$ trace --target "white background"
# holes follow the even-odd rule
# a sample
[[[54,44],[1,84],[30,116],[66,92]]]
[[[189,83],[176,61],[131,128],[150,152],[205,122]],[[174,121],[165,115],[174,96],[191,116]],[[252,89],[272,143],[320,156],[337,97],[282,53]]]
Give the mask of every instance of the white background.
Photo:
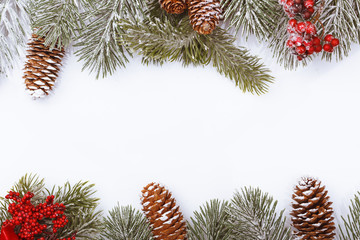
[[[139,57],[131,60],[126,69],[120,69],[110,78],[97,80],[86,71],[81,71],[82,66],[72,54],[67,58],[54,94],[46,99],[34,101],[25,93],[22,77],[22,63],[6,78],[0,79],[0,193],[3,197],[12,185],[25,173],[36,173],[45,178],[49,187],[55,184],[61,185],[68,180],[73,183],[84,179],[96,184],[97,194],[102,200],[101,209],[109,210],[119,202],[121,206],[130,204],[140,209],[139,197],[142,187],[153,181],[165,184],[173,193],[187,218],[201,205],[212,198],[230,199],[235,190],[245,186],[259,187],[279,200],[279,207],[290,209],[291,196],[293,187],[302,176],[316,176],[327,186],[338,219],[341,214],[346,214],[349,201],[360,188],[359,164],[360,122],[359,106],[360,100],[360,83],[359,74],[360,48],[354,45],[349,57],[340,62],[327,63],[317,59],[309,67],[295,71],[286,71],[271,58],[271,53],[264,46],[256,47],[257,43],[250,43],[251,51],[260,55],[276,79],[268,94],[260,96],[242,93],[231,81],[219,75],[212,66],[183,68],[180,63],[170,63],[163,66],[141,66]]]

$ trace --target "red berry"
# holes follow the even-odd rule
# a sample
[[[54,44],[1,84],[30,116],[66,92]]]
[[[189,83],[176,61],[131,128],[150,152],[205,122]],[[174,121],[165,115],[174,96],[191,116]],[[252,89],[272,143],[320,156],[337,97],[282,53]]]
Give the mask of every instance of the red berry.
[[[306,20],[310,19],[310,18],[312,14],[311,12],[307,11],[306,10],[303,14],[303,18]]]
[[[290,26],[295,27],[297,23],[297,20],[295,19],[290,19],[288,23]]]
[[[315,25],[310,22],[306,22],[306,26],[307,25],[305,30],[306,32],[307,33],[312,35],[316,34],[316,29]]]
[[[300,62],[303,58],[301,56],[297,56],[297,58]]]
[[[304,6],[307,8],[313,7],[314,5],[314,1],[312,0],[307,0],[304,2]]]
[[[315,49],[313,46],[310,46],[308,50],[307,49],[307,54],[310,55],[314,53]]]
[[[293,41],[289,40],[287,42],[287,47],[291,48],[295,45]]]
[[[335,47],[339,45],[339,40],[335,38],[333,38],[330,43],[333,47]]]
[[[333,47],[329,44],[324,44],[323,48],[324,50],[324,51],[328,52],[332,52],[333,51]]]
[[[325,36],[324,40],[327,42],[331,42],[331,41],[333,38],[334,37],[330,34],[329,34]]]
[[[306,26],[307,25],[303,22],[299,22],[297,25],[296,29],[298,33],[302,33],[305,32]]]
[[[309,7],[308,9],[307,7],[307,11],[311,13],[312,15],[314,12],[314,8],[313,7]]]
[[[308,47],[313,46],[313,41],[304,41],[303,44],[306,48],[310,48]]]
[[[305,53],[306,51],[306,50],[305,46],[301,45],[302,46],[298,46],[296,49],[296,52],[301,55]]]
[[[315,45],[314,46],[314,50],[317,54],[318,53],[322,51],[322,46],[319,44]]]
[[[320,45],[321,42],[319,38],[318,37],[314,37],[313,40],[312,40],[314,45]]]

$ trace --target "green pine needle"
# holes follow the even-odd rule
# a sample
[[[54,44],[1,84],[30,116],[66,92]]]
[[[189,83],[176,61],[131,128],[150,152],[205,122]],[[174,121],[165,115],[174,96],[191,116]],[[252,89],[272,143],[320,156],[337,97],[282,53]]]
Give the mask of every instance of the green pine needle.
[[[149,224],[141,212],[136,210],[130,206],[123,207],[117,206],[109,212],[109,216],[104,219],[105,230],[102,234],[102,238],[110,240],[153,240]]]
[[[27,36],[30,31],[30,21],[29,16],[26,5],[26,0],[0,0],[0,76],[8,74],[8,71],[13,68],[15,64],[19,59],[20,52],[23,52],[23,50],[19,51],[18,47],[24,49],[27,41]]]
[[[95,72],[98,79],[101,75],[103,78],[114,73],[117,67],[125,67],[125,65],[128,61],[127,50],[120,42],[118,36],[124,33],[122,29],[118,28],[117,23],[122,19],[132,19],[137,17],[141,11],[143,4],[141,0],[110,0],[106,1],[100,1],[95,8],[88,8],[85,13],[88,24],[81,34],[77,46],[79,49],[75,52],[79,56],[79,60],[84,62],[83,70],[88,68],[91,72]]]
[[[188,223],[188,227],[189,231],[188,235],[190,240],[225,240],[229,239],[229,230],[227,227],[227,222],[229,217],[226,211],[229,204],[225,201],[221,202],[222,201],[216,199],[212,200],[201,207],[199,212],[195,211],[194,214],[195,218],[191,218],[191,223]]]
[[[268,89],[268,84],[273,81],[273,77],[269,75],[269,70],[265,68],[263,64],[259,63],[260,58],[250,55],[248,51],[242,48],[239,48],[234,45],[234,39],[231,35],[227,34],[225,30],[218,28],[210,35],[201,35],[195,32],[192,28],[187,17],[185,17],[175,24],[168,19],[150,18],[143,21],[125,21],[120,22],[120,28],[124,30],[127,34],[122,36],[122,44],[127,44],[129,48],[143,56],[143,63],[147,64],[152,63],[158,63],[162,64],[166,61],[177,61],[182,62],[185,66],[190,64],[197,65],[207,65],[212,62],[213,66],[222,74],[234,81],[244,92],[249,92],[258,94],[265,93]]]
[[[88,182],[83,182],[81,181],[72,186],[69,182],[65,183],[63,187],[53,188],[51,190],[45,189],[47,195],[54,195],[55,197],[54,202],[64,203],[65,207],[65,215],[68,216],[69,222],[63,229],[60,229],[58,233],[61,238],[70,237],[76,232],[76,239],[97,239],[101,229],[102,229],[101,218],[101,212],[96,210],[100,199],[93,196],[96,192],[94,189],[95,184],[88,184]]]
[[[231,239],[254,240],[262,239],[281,240],[291,240],[291,233],[290,228],[285,227],[285,222],[286,218],[283,216],[284,210],[279,213],[276,212],[277,201],[275,201],[266,193],[262,193],[261,189],[256,189],[249,187],[251,188],[243,188],[241,192],[236,192],[228,209],[228,213],[230,216],[229,227],[231,230]]]
[[[255,35],[260,41],[267,40],[273,32],[276,26],[276,20],[278,17],[279,13],[277,10],[279,5],[278,0],[266,0],[258,1],[240,0],[236,1],[230,0],[222,0],[221,4],[223,9],[225,9],[224,14],[224,21],[227,21],[229,23],[229,27],[234,29],[236,33],[239,33],[247,39],[249,35]]]
[[[265,67],[263,63],[260,63],[260,57],[250,55],[249,51],[243,48],[236,47],[233,43],[235,39],[220,28],[216,28],[212,34],[203,37],[207,39],[205,43],[210,52],[211,59],[214,67],[216,67],[219,72],[232,80],[234,80],[237,86],[244,92],[249,92],[258,94],[262,94],[268,92],[268,84],[273,82],[273,78],[270,74],[270,70]]]
[[[360,239],[360,193],[359,191],[353,200],[351,200],[351,204],[349,207],[350,214],[349,214],[345,217],[342,216],[343,224],[344,226],[339,225],[340,233],[340,239],[343,240],[349,240]]]
[[[340,40],[340,44],[335,48],[333,53],[328,53],[324,52],[322,58],[330,61],[335,57],[337,61],[341,60],[348,55],[351,49],[351,43],[359,42],[360,37],[359,32],[360,21],[359,16],[359,1],[343,0],[331,0],[326,2],[324,10],[321,15],[320,20],[323,24],[325,28],[324,35],[331,34]]]
[[[32,27],[40,37],[45,37],[45,45],[49,45],[51,49],[57,47],[68,47],[78,35],[81,30],[86,26],[81,15],[81,10],[92,2],[90,2],[83,0],[32,0],[30,6],[30,11],[32,18]]]

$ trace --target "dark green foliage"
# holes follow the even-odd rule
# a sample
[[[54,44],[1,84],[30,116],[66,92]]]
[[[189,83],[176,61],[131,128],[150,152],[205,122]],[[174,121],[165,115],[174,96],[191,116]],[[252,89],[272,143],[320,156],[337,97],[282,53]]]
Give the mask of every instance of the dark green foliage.
[[[109,216],[104,219],[105,229],[101,235],[104,239],[115,240],[153,240],[149,224],[141,212],[136,210],[130,206],[123,207],[117,206],[109,212]]]
[[[260,189],[256,189],[249,187],[251,188],[243,188],[241,192],[236,192],[228,209],[228,214],[230,215],[229,226],[231,230],[231,239],[252,240],[264,239],[279,240],[291,240],[291,233],[290,228],[284,226],[286,219],[283,215],[285,210],[283,210],[278,214],[276,210],[277,202],[266,193],[262,193]]]
[[[227,227],[227,223],[229,216],[226,211],[229,204],[225,201],[221,202],[220,200],[214,199],[216,200],[211,200],[201,207],[199,212],[197,211],[194,212],[194,218],[191,218],[191,222],[188,223],[188,227],[189,231],[188,234],[190,240],[225,240],[229,239],[229,230]]]
[[[323,58],[330,60],[335,57],[337,60],[341,60],[348,55],[351,49],[351,43],[359,42],[359,28],[360,24],[359,15],[358,8],[359,4],[357,1],[341,0],[330,0],[332,1],[327,1],[323,12],[321,15],[320,20],[323,24],[325,28],[324,34],[333,34],[333,36],[339,38],[340,42],[339,46],[335,48],[333,53],[324,53]]]
[[[102,227],[101,220],[101,215],[100,211],[95,211],[100,199],[93,197],[96,191],[94,189],[95,184],[88,184],[88,182],[83,182],[81,181],[76,184],[73,187],[69,182],[65,183],[63,187],[54,187],[50,190],[46,189],[46,195],[54,195],[55,197],[54,202],[64,203],[66,207],[65,214],[68,217],[69,221],[65,228],[59,230],[59,235],[68,237],[76,231],[76,239],[97,239],[99,231]]]
[[[343,226],[339,225],[340,233],[340,239],[343,240],[351,240],[360,239],[360,193],[359,191],[353,200],[351,200],[351,204],[349,207],[350,214],[349,214],[345,217],[341,217],[343,221]]]
[[[273,32],[277,24],[276,20],[277,20],[279,16],[278,5],[279,7],[278,0],[264,0],[260,1],[238,0],[237,1],[231,0],[223,0],[221,3],[222,7],[224,10],[224,20],[229,22],[229,27],[234,29],[236,33],[240,33],[244,37],[247,39],[250,34],[255,35],[259,40],[263,41],[268,39]]]
[[[29,191],[34,193],[35,195],[31,200],[34,205],[45,202],[47,196],[51,195],[55,196],[54,202],[63,203],[66,207],[65,214],[70,222],[62,229],[59,229],[58,234],[58,238],[70,237],[76,233],[76,239],[98,239],[100,232],[103,227],[101,221],[101,212],[96,209],[100,200],[94,197],[95,192],[94,188],[94,184],[88,184],[88,182],[80,182],[72,186],[68,182],[62,187],[53,187],[52,190],[45,188],[44,179],[40,179],[37,175],[30,174],[22,177],[14,186],[11,190],[20,193],[20,198]],[[0,198],[0,218],[2,223],[6,219],[11,218],[7,211],[9,203],[8,199]],[[51,225],[51,222],[46,223]]]
[[[29,10],[32,17],[32,28],[36,29],[36,33],[40,36],[45,38],[45,45],[49,45],[50,48],[59,47],[68,47],[78,35],[81,30],[85,27],[84,17],[82,15],[82,11],[84,8],[92,5],[93,0],[32,0],[29,5],[30,6]]]
[[[129,48],[143,56],[143,61],[145,64],[154,63],[158,63],[162,64],[166,61],[177,61],[182,62],[185,66],[190,64],[197,65],[207,65],[211,63],[216,67],[219,72],[232,80],[244,91],[260,94],[266,92],[268,88],[268,83],[272,83],[273,79],[269,74],[269,70],[264,67],[259,61],[259,57],[251,56],[247,50],[234,46],[234,39],[231,35],[227,34],[225,30],[218,28],[210,35],[200,35],[193,31],[186,16],[177,23],[172,23],[169,19],[149,18],[144,21],[125,21],[121,22],[120,26],[127,34],[123,35],[123,44],[127,44]]]
[[[86,28],[82,32],[79,38],[79,42],[76,46],[79,48],[76,53],[84,63],[83,70],[88,69],[92,72],[96,72],[97,79],[100,75],[103,77],[113,74],[118,67],[124,67],[128,60],[126,53],[128,52],[125,46],[121,44],[119,38],[124,32],[121,28],[118,27],[118,22],[124,19],[130,19],[137,18],[141,11],[143,4],[141,0],[110,0],[106,1],[101,1],[93,8],[88,8],[85,14],[88,24]]]

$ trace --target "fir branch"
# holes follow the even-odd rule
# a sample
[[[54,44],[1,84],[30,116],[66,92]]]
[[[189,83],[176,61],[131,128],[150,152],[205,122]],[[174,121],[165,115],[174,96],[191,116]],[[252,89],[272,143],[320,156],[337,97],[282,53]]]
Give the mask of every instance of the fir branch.
[[[191,218],[191,223],[188,224],[189,233],[189,240],[225,240],[229,239],[229,230],[227,227],[227,222],[229,217],[226,211],[229,204],[225,201],[221,202],[220,200],[215,199],[207,202],[204,206],[200,207],[200,212],[195,211],[194,214],[195,218]]]
[[[286,218],[283,216],[284,210],[282,210],[278,215],[276,211],[277,202],[266,193],[262,193],[260,189],[255,189],[251,188],[243,188],[241,192],[236,192],[228,209],[228,214],[230,215],[229,226],[231,230],[231,239],[254,240],[260,239],[283,240],[291,240],[291,233],[290,228],[285,227],[285,222]]]
[[[335,54],[336,60],[341,60],[348,55],[351,49],[351,43],[359,42],[360,37],[359,33],[359,29],[360,21],[358,15],[355,10],[358,9],[359,2],[347,0],[326,0],[324,11],[322,13],[320,19],[324,26],[324,34],[333,34],[334,37],[339,37],[340,42],[339,46],[335,48],[333,53],[328,53],[324,52],[322,57],[329,61],[331,61]]]
[[[41,37],[45,37],[45,45],[49,45],[51,49],[55,47],[65,47],[69,46],[79,33],[80,30],[85,26],[81,12],[84,6],[92,6],[90,0],[87,1],[83,0],[33,0],[30,9],[31,15],[33,16],[32,23],[32,28],[36,30],[36,34]]]
[[[0,0],[0,76],[7,73],[7,71],[13,67],[15,61],[19,55],[18,47],[24,47],[26,43],[27,39],[26,38],[30,31],[28,25],[29,27],[30,20],[27,12],[26,11],[26,0]]]
[[[11,188],[11,192],[12,191],[20,193],[20,197],[23,197],[27,192],[31,192],[34,193],[34,197],[32,199],[32,203],[37,205],[39,203],[44,199],[45,199],[44,188],[45,186],[44,179],[39,178],[39,176],[35,174],[25,174],[24,176],[20,178],[18,182]]]
[[[268,88],[268,83],[272,82],[274,78],[269,75],[269,71],[259,62],[260,58],[250,55],[248,51],[242,48],[237,48],[233,43],[235,39],[219,27],[211,35],[200,35],[193,31],[189,23],[187,18],[183,18],[180,22],[175,25],[167,19],[150,18],[145,21],[124,21],[120,23],[122,29],[128,33],[123,36],[123,43],[128,45],[133,51],[137,52],[143,56],[143,62],[146,64],[153,62],[161,64],[166,61],[179,61],[186,65],[207,65],[212,61],[214,66],[221,73],[235,82],[244,92],[247,91],[258,94],[266,92]]]
[[[198,65],[203,64],[208,64],[210,60],[206,46],[202,43],[201,35],[197,34],[192,28],[187,19],[183,19],[178,23],[174,25],[168,19],[161,20],[158,18],[154,18],[143,21],[123,21],[120,26],[128,33],[122,37],[123,42],[127,44],[129,48],[143,56],[143,63],[147,64],[152,63],[158,63],[162,64],[166,61],[181,61],[186,66],[190,64]]]
[[[121,28],[118,28],[117,23],[122,19],[131,19],[136,18],[143,6],[142,0],[109,0],[105,1],[100,1],[96,7],[97,8],[88,8],[85,14],[88,21],[88,25],[80,35],[78,44],[75,45],[80,48],[76,53],[79,57],[80,62],[82,59],[84,62],[83,70],[88,68],[91,72],[95,71],[97,79],[101,75],[105,77],[113,74],[117,67],[125,67],[125,65],[128,61],[126,54],[128,51],[120,42],[118,36],[124,33]]]
[[[46,189],[47,195],[55,195],[55,202],[63,203],[66,207],[65,214],[68,218],[69,222],[63,229],[59,230],[58,234],[60,238],[69,237],[76,232],[76,239],[97,239],[98,236],[102,228],[101,219],[101,212],[96,210],[99,203],[99,199],[92,196],[97,192],[93,189],[95,185],[80,181],[73,186],[68,182],[62,187],[58,187],[57,190],[54,186],[51,190]]]
[[[109,212],[109,216],[104,219],[105,230],[102,234],[103,239],[116,240],[153,240],[151,232],[150,227],[143,215],[140,211],[137,211],[130,206],[124,207],[117,206]]]
[[[210,53],[213,64],[213,66],[217,68],[218,72],[235,81],[239,88],[245,92],[247,91],[252,93],[261,94],[268,92],[268,84],[273,82],[273,77],[269,74],[270,70],[266,69],[264,65],[260,61],[259,57],[250,55],[248,50],[236,47],[233,43],[235,39],[220,28],[216,28],[212,35],[203,36],[208,39],[207,46],[210,50]]]
[[[350,215],[349,213],[346,217],[342,216],[343,224],[344,226],[339,225],[340,232],[339,236],[341,240],[349,240],[360,239],[360,193],[359,191],[353,200],[351,200],[351,204],[349,207]]]
[[[267,40],[273,32],[276,26],[276,20],[279,14],[278,7],[278,0],[265,0],[261,1],[247,0],[240,0],[236,1],[230,0],[222,0],[221,4],[223,9],[225,9],[224,14],[224,21],[229,21],[229,27],[234,29],[236,33],[241,32],[239,33],[247,39],[249,35],[254,34],[260,41]]]
[[[274,31],[271,37],[269,42],[269,46],[273,52],[273,57],[277,59],[277,61],[280,65],[284,66],[285,69],[294,70],[301,66],[306,66],[308,62],[312,60],[312,56],[309,56],[301,61],[298,60],[296,56],[292,54],[286,44],[289,36],[287,31],[288,21],[289,19],[284,11],[283,12],[282,6],[279,5],[278,10],[279,14],[277,26]]]

